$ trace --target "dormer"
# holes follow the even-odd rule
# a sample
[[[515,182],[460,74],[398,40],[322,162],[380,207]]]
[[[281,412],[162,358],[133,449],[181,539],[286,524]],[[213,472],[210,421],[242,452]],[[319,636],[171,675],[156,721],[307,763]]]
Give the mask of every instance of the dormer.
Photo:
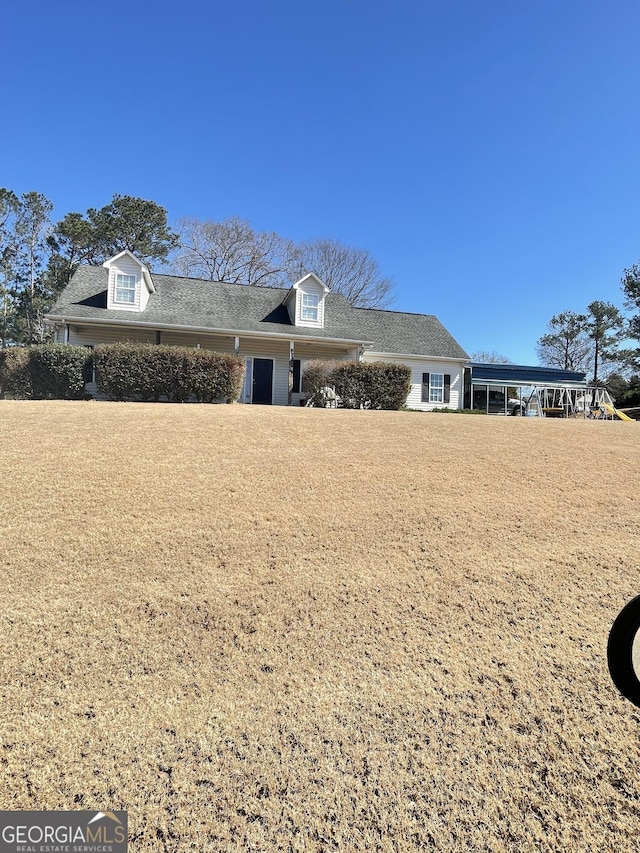
[[[115,256],[104,262],[103,266],[108,269],[109,274],[107,294],[107,309],[139,312],[144,311],[147,305],[150,293],[156,292],[148,268],[141,262],[128,250],[124,250]]]
[[[309,273],[293,285],[285,298],[284,303],[287,307],[292,323],[297,326],[324,328],[324,317],[325,295],[330,292],[328,287],[313,273]]]

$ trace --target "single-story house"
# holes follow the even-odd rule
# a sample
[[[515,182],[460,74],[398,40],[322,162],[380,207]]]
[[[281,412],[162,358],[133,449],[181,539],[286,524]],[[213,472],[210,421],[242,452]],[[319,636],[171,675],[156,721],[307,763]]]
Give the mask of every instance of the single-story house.
[[[200,347],[224,353],[234,353],[245,359],[246,375],[240,402],[296,406],[305,399],[302,377],[306,361],[314,359],[385,361],[408,364],[412,372],[407,407],[426,410],[443,406],[460,409],[463,404],[463,378],[467,354],[435,316],[377,309],[353,308],[341,294],[331,293],[318,276],[311,272],[287,289],[214,282],[152,273],[127,249],[99,266],[80,266],[46,318],[54,327],[56,341],[88,346],[119,341],[131,341]]]

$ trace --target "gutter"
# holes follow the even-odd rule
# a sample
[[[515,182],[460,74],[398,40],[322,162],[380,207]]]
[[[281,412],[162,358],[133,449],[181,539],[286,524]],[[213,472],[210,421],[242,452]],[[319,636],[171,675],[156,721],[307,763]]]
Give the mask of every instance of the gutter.
[[[386,357],[384,356],[399,358],[403,359],[412,358],[422,359],[434,361],[451,362],[459,362],[465,365],[468,361],[468,358],[454,357],[436,356],[412,353],[395,353],[380,351],[367,350],[367,355]]]
[[[233,329],[223,329],[208,327],[199,327],[175,324],[121,321],[76,317],[49,314],[44,318],[46,322],[51,323],[55,322],[72,323],[79,325],[97,325],[121,327],[142,328],[196,332],[207,334],[249,337],[257,337],[270,339],[289,340],[293,339],[302,342],[323,342],[341,344],[372,346],[373,342],[363,341],[359,339],[350,339],[313,336],[290,335],[281,332],[275,333]]]

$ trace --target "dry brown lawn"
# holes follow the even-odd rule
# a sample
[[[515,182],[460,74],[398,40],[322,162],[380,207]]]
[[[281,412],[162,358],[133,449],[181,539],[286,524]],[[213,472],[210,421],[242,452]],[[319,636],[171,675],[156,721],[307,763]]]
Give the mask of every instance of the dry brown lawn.
[[[640,714],[611,686],[604,661],[608,629],[619,608],[640,591],[638,424],[225,406],[5,402],[0,402],[0,564],[2,568],[0,702],[0,809],[128,809],[131,851],[629,851],[637,849],[640,826]]]

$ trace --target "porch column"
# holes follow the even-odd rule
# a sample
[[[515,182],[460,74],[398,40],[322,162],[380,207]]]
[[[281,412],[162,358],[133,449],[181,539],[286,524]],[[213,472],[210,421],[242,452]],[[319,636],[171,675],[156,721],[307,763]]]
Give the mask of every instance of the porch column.
[[[292,402],[293,385],[294,365],[294,358],[295,354],[294,349],[294,341],[289,341],[289,364],[288,387],[288,405],[291,406]]]
[[[65,344],[69,344],[69,332],[70,332],[68,323],[63,326],[63,336],[64,342]]]
[[[235,336],[234,339],[234,355],[237,356],[239,355],[240,344],[240,340],[239,336]]]

